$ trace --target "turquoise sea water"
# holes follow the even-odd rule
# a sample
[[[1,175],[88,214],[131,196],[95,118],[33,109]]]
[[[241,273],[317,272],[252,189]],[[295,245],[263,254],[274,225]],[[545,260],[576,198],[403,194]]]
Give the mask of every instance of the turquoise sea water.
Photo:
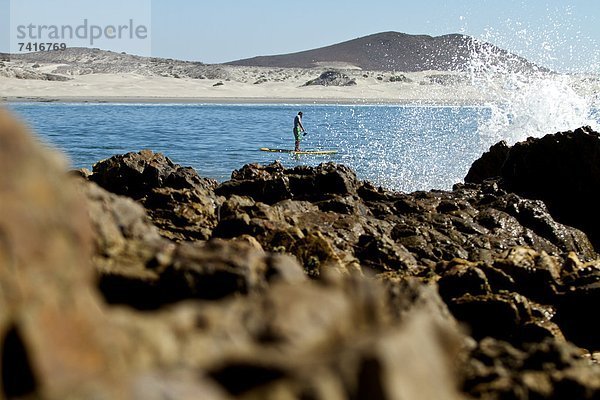
[[[229,179],[231,172],[249,163],[268,163],[279,159],[286,167],[303,164],[314,165],[329,161],[346,164],[354,169],[360,178],[391,189],[406,191],[450,188],[454,183],[462,181],[473,161],[499,139],[482,131],[493,115],[487,107],[457,107],[345,105],[213,105],[17,103],[8,106],[19,115],[49,144],[63,151],[69,156],[73,168],[91,168],[95,162],[113,155],[148,149],[164,153],[177,163],[195,168],[201,175],[222,181]],[[304,125],[309,133],[302,143],[303,149],[337,149],[339,153],[332,156],[296,156],[288,154],[260,152],[259,147],[293,148],[292,121],[298,111],[304,111]],[[599,120],[600,116],[595,112],[594,119]]]

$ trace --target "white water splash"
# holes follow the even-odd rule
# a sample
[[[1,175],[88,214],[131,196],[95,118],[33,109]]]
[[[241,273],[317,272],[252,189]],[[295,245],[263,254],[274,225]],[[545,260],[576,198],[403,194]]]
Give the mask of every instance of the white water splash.
[[[573,129],[586,125],[596,127],[597,123],[592,117],[593,99],[576,92],[573,86],[573,78],[569,76],[536,72],[532,74],[520,73],[514,73],[499,77],[486,77],[475,83],[491,93],[494,100],[488,104],[492,113],[490,119],[481,122],[479,128],[481,137],[495,141],[503,139],[511,144],[531,136],[538,137],[551,133]]]
[[[480,121],[479,130],[483,145],[489,145],[505,139],[510,145],[531,136],[538,137],[555,132],[575,129],[581,126],[588,125],[598,129],[597,109],[599,101],[600,78],[594,74],[569,74],[552,72],[542,67],[518,68],[519,57],[509,57],[500,62],[498,61],[507,55],[498,53],[493,46],[486,46],[485,42],[497,43],[503,40],[494,40],[495,32],[490,30],[486,35],[485,41],[475,41],[472,46],[471,57],[468,70],[472,85],[487,95],[489,101],[486,105],[491,109],[491,116],[487,119]],[[538,49],[538,59],[549,61],[554,58],[554,44],[548,34]],[[531,37],[534,33],[523,27],[516,36],[528,45],[532,45]]]

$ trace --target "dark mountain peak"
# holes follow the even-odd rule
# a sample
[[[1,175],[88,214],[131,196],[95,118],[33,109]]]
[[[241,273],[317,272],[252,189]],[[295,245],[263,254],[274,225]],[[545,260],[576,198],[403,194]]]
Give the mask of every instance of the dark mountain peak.
[[[486,61],[493,63],[506,63],[508,68],[518,70],[538,68],[526,60],[488,43],[483,42],[462,34],[448,34],[435,37],[427,35],[413,35],[399,32],[389,31],[358,38],[344,42],[311,50],[282,55],[262,56],[230,62],[226,64],[247,66],[311,68],[330,63],[340,63],[366,70],[399,71],[410,72],[430,70],[453,71],[462,71],[467,69],[472,58],[478,52],[486,51]]]

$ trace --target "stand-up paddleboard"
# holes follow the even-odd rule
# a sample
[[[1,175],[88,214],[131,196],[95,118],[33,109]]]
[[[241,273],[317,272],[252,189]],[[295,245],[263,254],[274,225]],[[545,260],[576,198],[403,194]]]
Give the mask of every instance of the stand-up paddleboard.
[[[336,154],[339,152],[336,150],[306,150],[298,151],[287,149],[275,149],[265,148],[261,148],[258,150],[266,152],[287,153],[301,155],[327,155]]]

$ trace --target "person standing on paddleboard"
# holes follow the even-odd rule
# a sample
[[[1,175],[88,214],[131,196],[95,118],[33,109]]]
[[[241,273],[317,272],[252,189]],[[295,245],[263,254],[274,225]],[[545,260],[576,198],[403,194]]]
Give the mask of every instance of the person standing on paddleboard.
[[[295,118],[294,121],[294,126],[293,130],[295,139],[295,151],[300,151],[300,143],[302,138],[302,134],[303,132],[306,136],[306,132],[304,128],[302,123],[302,119],[303,113],[299,112]]]

